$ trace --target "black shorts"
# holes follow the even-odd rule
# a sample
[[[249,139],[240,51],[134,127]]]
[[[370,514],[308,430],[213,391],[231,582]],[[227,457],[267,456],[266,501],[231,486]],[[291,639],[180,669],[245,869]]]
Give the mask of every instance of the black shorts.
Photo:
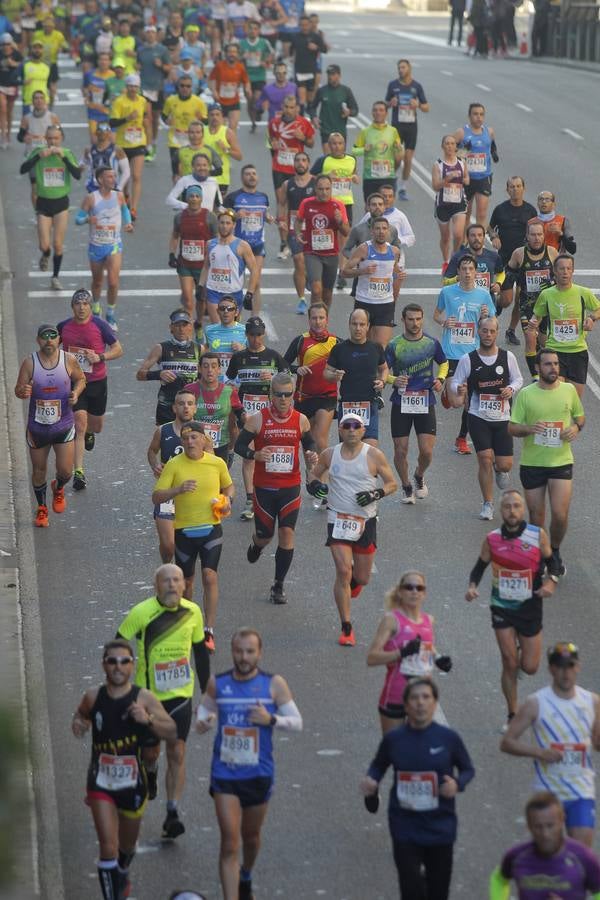
[[[517,633],[526,637],[532,637],[538,634],[542,629],[542,608],[543,602],[541,598],[533,597],[522,603],[518,610],[514,610],[492,605],[491,610],[492,627],[496,630],[508,628],[514,628]]]
[[[69,207],[69,195],[59,198],[43,198],[38,196],[36,199],[36,213],[48,218],[52,218],[62,212],[66,211]]]
[[[587,379],[588,366],[589,362],[589,355],[587,349],[582,351],[572,352],[557,351],[557,355],[559,363],[559,374],[567,380],[579,384],[585,384]]]
[[[573,474],[573,463],[560,466],[552,467],[530,466],[520,465],[520,479],[524,490],[531,490],[546,486],[549,480],[572,480]]]
[[[365,202],[371,194],[379,191],[381,187],[388,185],[392,186],[396,190],[397,181],[395,175],[390,175],[389,177],[377,179],[363,179],[363,195]]]
[[[294,529],[296,525],[301,504],[300,485],[289,487],[283,487],[272,490],[262,487],[255,487],[253,501],[255,517],[255,525],[256,535],[260,538],[270,538],[274,535],[276,521],[282,527],[288,527]]]
[[[397,123],[395,127],[403,143],[406,150],[415,150],[417,141],[417,122],[410,122],[406,123]]]
[[[277,171],[273,169],[272,174],[273,183],[275,191],[276,191],[288,180],[292,177],[288,174],[283,172]]]
[[[464,214],[466,210],[466,201],[461,202],[463,203],[447,204],[442,203],[434,206],[434,218],[439,222],[443,224],[448,224],[455,215]]]
[[[392,704],[385,706],[378,705],[378,709],[379,713],[384,716],[391,719],[402,720],[406,718],[406,712],[403,704]]]
[[[402,413],[400,404],[392,403],[391,408],[391,432],[392,438],[408,437],[413,426],[417,435],[423,434],[436,435],[436,422],[435,407],[429,406],[427,413],[420,414],[408,413],[409,412]]]
[[[80,395],[76,404],[73,408],[74,412],[83,410],[94,416],[104,416],[107,404],[107,378],[96,381],[88,382],[85,389]]]
[[[508,432],[508,421],[489,421],[479,416],[468,413],[468,429],[476,452],[488,450],[493,450],[495,456],[513,457],[513,438]]]
[[[153,112],[158,112],[162,111],[163,105],[165,100],[163,91],[159,91],[157,99],[153,100],[147,97],[144,93],[144,89],[142,87],[141,94],[147,101],[151,105]]]
[[[29,427],[26,431],[26,443],[30,449],[39,449],[60,444],[72,442],[75,438],[75,429],[73,424],[66,431],[50,434],[46,425],[46,430],[37,430]]]
[[[467,200],[472,199],[477,193],[487,197],[491,196],[492,190],[492,174],[483,178],[471,178],[469,184],[464,186],[465,193]]]
[[[138,147],[132,147],[134,148],[124,147],[122,148],[128,160],[130,161],[135,158],[141,156],[146,156],[146,146],[140,146]]]
[[[337,399],[334,395],[327,397],[314,397],[306,398],[301,401],[294,401],[294,408],[299,412],[303,414],[309,419],[313,418],[317,411],[321,409],[328,411],[335,411],[337,407]]]
[[[59,80],[59,72],[57,63],[50,63],[48,80],[47,81],[48,86],[57,83]]]
[[[368,555],[376,552],[377,544],[377,540],[376,527],[377,517],[375,516],[366,520],[363,532],[358,540],[354,541],[332,538],[333,524],[327,524],[327,538],[324,546],[330,546],[340,544],[348,546],[355,552],[359,554]]]
[[[395,324],[394,320],[395,308],[395,301],[387,303],[366,303],[360,300],[355,299],[354,310],[359,309],[366,310],[369,315],[369,323],[370,327],[377,326],[393,327]]]
[[[260,776],[255,778],[245,779],[224,779],[212,778],[209,790],[211,797],[219,793],[233,795],[238,797],[242,809],[254,806],[262,805],[268,802],[273,790],[273,779],[265,776]]]
[[[176,736],[178,740],[186,741],[190,730],[192,718],[192,698],[188,697],[176,697],[161,701],[162,706],[174,721],[177,729]],[[144,742],[144,746],[156,746],[160,743],[160,739],[153,734]]]
[[[229,454],[229,448],[228,444],[224,444],[220,446],[213,449],[213,454],[221,459],[227,463]]]
[[[315,75],[309,79],[303,80],[299,80],[296,75],[294,79],[296,84],[299,88],[301,87],[305,88],[309,92],[314,91],[315,87]]]
[[[257,257],[264,257],[266,254],[265,245],[264,241],[256,244],[250,244],[250,247],[254,256]]]
[[[251,88],[253,92],[262,92],[262,91],[266,85],[266,81],[262,80],[257,80],[255,81],[251,81]]]
[[[225,105],[221,104],[223,112],[225,118],[229,112],[234,111],[240,111],[241,105],[239,100],[234,103]]]
[[[222,549],[223,539],[223,533],[221,525],[214,525],[209,533],[202,537],[192,537],[185,534],[183,529],[175,529],[175,561],[181,568],[185,578],[191,578],[195,572],[197,558],[199,558],[202,569],[206,568],[217,571]]]

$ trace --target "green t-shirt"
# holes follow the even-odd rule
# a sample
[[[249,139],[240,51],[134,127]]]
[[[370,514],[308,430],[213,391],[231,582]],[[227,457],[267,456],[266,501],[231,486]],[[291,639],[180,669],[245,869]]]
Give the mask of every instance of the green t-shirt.
[[[565,353],[581,352],[587,349],[586,332],[583,331],[583,322],[587,313],[600,308],[600,302],[589,288],[575,284],[570,288],[561,292],[555,285],[543,289],[536,300],[533,311],[538,320],[547,315],[550,320],[546,348]]]
[[[536,382],[522,389],[517,395],[512,407],[511,422],[527,425],[533,425],[540,421],[548,424],[544,434],[532,434],[525,437],[520,461],[522,466],[543,467],[559,467],[573,463],[573,455],[570,442],[560,440],[559,434],[561,430],[571,425],[575,417],[584,416],[584,411],[581,401],[573,385],[566,382],[557,382],[557,387],[550,389],[544,389]]]
[[[254,45],[246,38],[241,40],[239,45],[240,51],[240,56],[246,68],[250,82],[262,81],[266,81],[266,68],[264,64],[267,59],[272,55],[273,51],[271,46],[264,38],[259,37]]]
[[[71,184],[71,177],[64,158],[54,153],[49,156],[39,158],[33,169],[35,177],[36,187],[38,197],[46,199],[59,199],[69,195]],[[63,148],[64,155],[71,163],[73,167],[78,167],[78,163],[70,149]],[[28,159],[40,152],[40,148],[36,148],[28,157]]]
[[[204,626],[202,614],[198,605],[182,597],[177,609],[169,609],[161,604],[155,596],[134,605],[119,627],[118,632],[124,639],[137,641],[137,660],[135,684],[151,691],[162,701],[180,697],[192,697],[194,688],[194,673],[191,664],[192,645],[204,641]]]
[[[364,155],[363,179],[380,179],[393,178],[396,170],[395,153],[402,145],[401,141],[396,128],[387,124],[378,127],[372,123],[360,132],[357,138],[352,152],[358,155]]]
[[[114,99],[124,92],[125,88],[125,77],[119,78],[116,76],[112,76],[105,81],[105,96],[104,98],[106,105],[112,105]]]
[[[319,89],[318,98],[320,102],[319,116],[320,122],[320,133],[327,136],[333,132],[338,132],[346,136],[348,123],[348,119],[342,115],[342,104],[344,103],[350,108],[355,107],[355,101],[351,90],[346,86],[341,84],[334,87],[326,84]]]

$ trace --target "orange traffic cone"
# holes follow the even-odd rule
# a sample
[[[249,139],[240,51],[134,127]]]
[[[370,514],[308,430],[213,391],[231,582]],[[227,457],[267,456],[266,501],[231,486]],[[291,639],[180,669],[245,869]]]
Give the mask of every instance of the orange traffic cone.
[[[520,45],[519,50],[521,56],[528,56],[529,52],[527,34],[526,32],[522,32]]]

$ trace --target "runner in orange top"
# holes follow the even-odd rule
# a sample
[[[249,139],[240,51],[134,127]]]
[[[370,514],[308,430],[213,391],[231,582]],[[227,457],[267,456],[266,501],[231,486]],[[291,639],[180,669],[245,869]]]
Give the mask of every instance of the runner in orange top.
[[[556,197],[551,191],[543,190],[537,196],[538,216],[534,219],[529,220],[528,224],[537,220],[541,221],[544,227],[544,236],[546,245],[553,247],[561,253],[575,254],[577,245],[573,234],[571,224],[568,218],[556,212]]]
[[[250,101],[251,95],[251,87],[247,71],[244,65],[239,59],[238,45],[231,43],[226,46],[225,53],[225,59],[217,62],[212,70],[209,81],[209,87],[216,101],[220,103],[232,129],[236,130],[239,122],[240,111],[239,89],[242,85],[247,100]]]

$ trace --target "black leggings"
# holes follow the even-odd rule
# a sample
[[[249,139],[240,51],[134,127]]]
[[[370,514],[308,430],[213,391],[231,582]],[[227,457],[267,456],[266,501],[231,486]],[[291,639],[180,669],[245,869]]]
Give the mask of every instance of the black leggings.
[[[394,859],[398,873],[401,900],[448,900],[449,894],[453,860],[453,844],[427,846],[393,841]],[[425,870],[423,876],[422,866]]]

